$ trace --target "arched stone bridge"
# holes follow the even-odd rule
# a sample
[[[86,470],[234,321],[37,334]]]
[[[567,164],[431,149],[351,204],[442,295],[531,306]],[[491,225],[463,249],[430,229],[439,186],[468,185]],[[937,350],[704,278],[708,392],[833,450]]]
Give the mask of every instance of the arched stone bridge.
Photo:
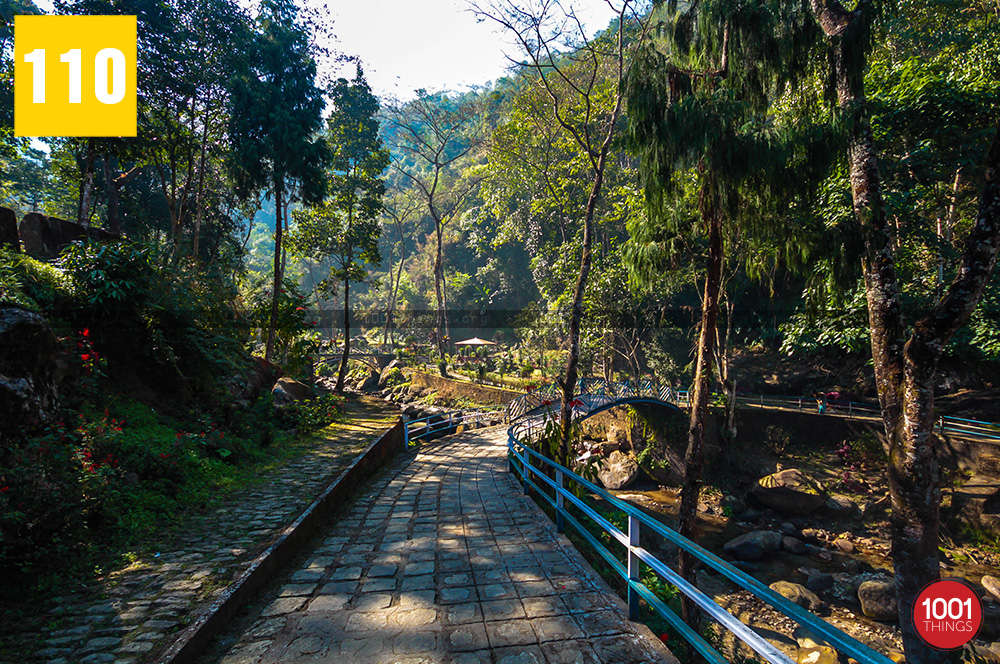
[[[677,409],[687,403],[687,392],[677,394],[671,387],[646,380],[615,382],[598,379],[583,379],[577,382],[576,397],[571,403],[574,420],[582,419],[619,405],[639,403],[654,403]],[[562,400],[562,391],[558,385],[551,384],[540,389],[529,392],[512,401],[508,407],[508,420],[513,425],[532,422],[536,423],[560,411]]]

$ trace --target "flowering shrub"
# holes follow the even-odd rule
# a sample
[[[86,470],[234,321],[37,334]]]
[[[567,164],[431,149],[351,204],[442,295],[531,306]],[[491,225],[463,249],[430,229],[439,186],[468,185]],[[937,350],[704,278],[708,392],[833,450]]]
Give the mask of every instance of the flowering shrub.
[[[297,402],[295,406],[295,423],[297,428],[303,432],[318,430],[342,419],[343,415],[343,406],[346,400],[342,395],[325,394],[311,400]]]
[[[108,362],[95,348],[88,328],[83,328],[76,336],[75,350],[67,351],[72,360],[79,362],[80,372],[80,379],[77,387],[80,393],[78,396],[93,400],[97,398],[99,381],[106,376],[105,371]]]

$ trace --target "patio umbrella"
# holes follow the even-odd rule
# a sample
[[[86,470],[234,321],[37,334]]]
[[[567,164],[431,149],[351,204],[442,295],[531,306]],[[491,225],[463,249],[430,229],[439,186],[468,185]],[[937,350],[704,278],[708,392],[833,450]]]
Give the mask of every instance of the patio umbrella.
[[[489,346],[498,345],[494,342],[490,341],[481,339],[477,337],[473,337],[473,338],[458,342],[455,343],[455,345],[475,346]]]

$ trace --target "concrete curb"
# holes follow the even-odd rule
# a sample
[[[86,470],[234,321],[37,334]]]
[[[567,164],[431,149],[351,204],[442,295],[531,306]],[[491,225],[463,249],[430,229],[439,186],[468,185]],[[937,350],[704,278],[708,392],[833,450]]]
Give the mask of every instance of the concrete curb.
[[[309,540],[326,518],[345,502],[353,489],[384,465],[385,461],[404,449],[404,424],[401,417],[397,423],[363,451],[292,524],[287,527],[273,544],[256,558],[248,568],[192,623],[179,633],[172,643],[153,660],[158,664],[190,664],[196,659],[236,614]]]

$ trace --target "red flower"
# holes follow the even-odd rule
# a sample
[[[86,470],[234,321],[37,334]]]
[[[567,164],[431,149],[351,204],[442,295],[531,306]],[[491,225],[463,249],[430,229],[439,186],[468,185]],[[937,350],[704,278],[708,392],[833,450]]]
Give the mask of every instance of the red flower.
[[[10,487],[8,486],[2,486],[4,487],[0,487],[0,494],[8,492],[10,489]]]
[[[91,360],[91,355],[86,353],[81,355],[81,360],[86,362],[87,361]]]
[[[305,311],[305,308],[300,306],[295,308],[295,311]]]
[[[169,458],[170,455],[167,453],[160,453],[159,456],[161,459],[165,459]]]
[[[89,330],[88,328],[84,328],[81,333],[81,336],[85,337],[89,337]]]

